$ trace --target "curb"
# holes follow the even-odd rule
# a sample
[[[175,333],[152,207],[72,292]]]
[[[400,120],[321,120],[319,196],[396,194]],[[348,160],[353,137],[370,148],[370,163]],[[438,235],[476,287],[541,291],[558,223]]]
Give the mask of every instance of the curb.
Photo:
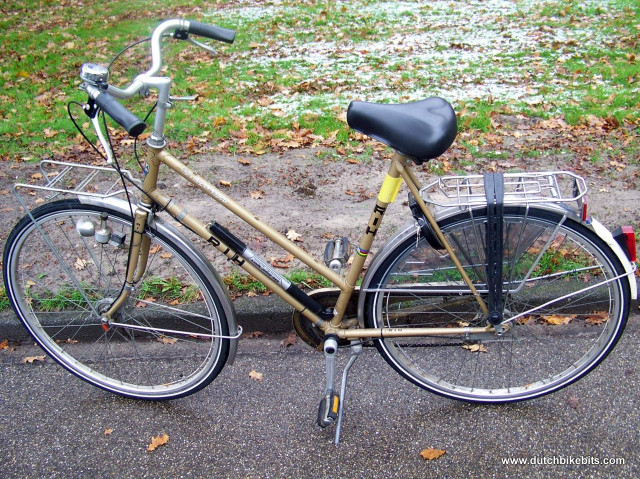
[[[238,325],[242,327],[244,332],[258,331],[269,334],[275,334],[289,332],[293,330],[291,319],[293,309],[285,302],[276,295],[272,294],[268,296],[258,296],[251,298],[244,296],[237,298],[233,303],[235,309]],[[10,309],[0,313],[0,340],[20,341],[30,338],[28,333],[13,311]]]

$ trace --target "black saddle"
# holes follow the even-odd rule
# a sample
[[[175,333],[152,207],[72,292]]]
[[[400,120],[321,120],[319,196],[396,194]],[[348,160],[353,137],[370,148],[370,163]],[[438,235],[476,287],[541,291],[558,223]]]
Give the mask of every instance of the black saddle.
[[[456,115],[449,102],[437,97],[433,97],[421,101],[403,104],[381,104],[353,101],[349,106],[347,114],[347,121],[350,127],[391,147],[403,154],[410,157],[418,164],[437,157],[446,151],[453,142],[457,133],[457,124]]]

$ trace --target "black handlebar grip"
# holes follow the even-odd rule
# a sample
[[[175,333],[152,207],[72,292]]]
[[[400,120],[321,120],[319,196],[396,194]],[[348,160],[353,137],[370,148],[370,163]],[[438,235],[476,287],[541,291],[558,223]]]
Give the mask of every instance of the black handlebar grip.
[[[236,32],[233,30],[215,26],[195,21],[189,20],[189,33],[220,41],[225,42],[230,44],[234,42]]]
[[[109,94],[105,92],[101,92],[95,99],[96,104],[106,113],[129,133],[132,137],[137,137],[146,129],[147,125]]]

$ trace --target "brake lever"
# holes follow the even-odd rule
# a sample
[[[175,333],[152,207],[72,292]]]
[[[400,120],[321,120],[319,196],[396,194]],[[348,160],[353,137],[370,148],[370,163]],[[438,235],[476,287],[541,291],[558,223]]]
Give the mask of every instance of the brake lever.
[[[202,43],[195,40],[188,36],[185,40],[190,43],[207,51],[214,55],[218,52],[212,47],[208,45]]]

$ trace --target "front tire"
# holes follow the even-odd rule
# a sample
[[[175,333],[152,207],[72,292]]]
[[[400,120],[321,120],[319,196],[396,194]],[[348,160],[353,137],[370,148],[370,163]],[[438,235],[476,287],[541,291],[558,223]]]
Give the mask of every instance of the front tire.
[[[63,200],[44,205],[31,211],[35,223],[26,215],[14,228],[6,243],[3,266],[4,279],[8,297],[19,318],[39,345],[57,362],[78,377],[105,390],[128,397],[156,400],[172,399],[194,393],[211,382],[223,368],[229,354],[229,340],[199,335],[229,335],[227,319],[221,302],[201,266],[188,255],[169,234],[147,229],[144,234],[152,242],[146,273],[138,282],[115,321],[124,325],[143,326],[145,330],[103,325],[100,319],[119,294],[124,282],[132,220],[129,215],[105,206],[85,205],[76,200]],[[84,237],[77,232],[78,223],[100,225],[101,214],[107,214],[106,224],[114,239],[117,232],[126,238],[122,245],[98,242],[94,236]],[[192,335],[160,332],[154,328],[185,332]]]

